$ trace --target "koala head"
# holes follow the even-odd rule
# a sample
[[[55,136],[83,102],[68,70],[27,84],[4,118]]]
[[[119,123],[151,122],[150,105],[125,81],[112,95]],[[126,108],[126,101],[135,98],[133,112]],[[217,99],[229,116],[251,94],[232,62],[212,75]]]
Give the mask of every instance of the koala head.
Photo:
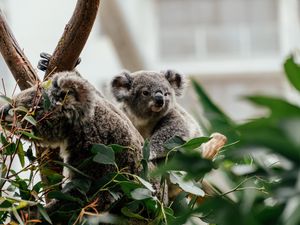
[[[5,104],[0,110],[2,117],[2,121],[7,122],[12,122],[18,124],[23,128],[29,128],[33,130],[36,136],[53,141],[64,139],[70,130],[71,129],[78,124],[82,124],[94,114],[94,103],[95,99],[93,87],[76,72],[62,72],[56,74],[49,80],[39,84],[33,87],[20,92],[17,96],[12,99],[12,104]],[[31,116],[36,120],[36,125],[34,126],[28,123],[24,118],[27,116]]]
[[[127,109],[137,117],[143,119],[148,119],[152,117],[157,117],[165,115],[174,105],[175,101],[175,96],[180,96],[184,87],[184,77],[180,74],[172,70],[168,70],[164,72],[140,71],[134,73],[124,72],[114,78],[111,84],[113,94],[117,101],[122,102]]]

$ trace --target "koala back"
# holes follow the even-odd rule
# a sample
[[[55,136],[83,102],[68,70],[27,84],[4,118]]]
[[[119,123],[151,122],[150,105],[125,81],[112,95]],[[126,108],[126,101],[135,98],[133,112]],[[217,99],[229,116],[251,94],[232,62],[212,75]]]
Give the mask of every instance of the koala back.
[[[30,128],[41,140],[38,141],[40,145],[54,147],[60,147],[60,152],[65,162],[75,168],[79,168],[80,164],[86,159],[93,157],[91,147],[95,144],[116,144],[128,147],[123,151],[116,154],[116,162],[120,168],[126,168],[128,172],[135,173],[139,172],[139,164],[141,157],[141,150],[143,143],[143,139],[127,117],[126,115],[105,99],[102,96],[89,82],[84,79],[76,72],[62,72],[54,75],[50,80],[22,92],[15,97],[12,105],[7,105],[1,108],[4,119],[8,122],[19,116],[17,110],[14,110],[15,116],[10,116],[8,112],[11,108],[26,107],[37,122],[35,127],[23,121],[21,125],[24,128]],[[115,166],[101,164],[91,161],[88,165],[79,169],[84,173],[91,176],[94,183],[110,172],[115,172]],[[102,194],[102,202],[99,206],[99,210],[105,210],[107,206],[111,203],[108,194]],[[69,172],[69,179],[71,180],[81,177],[81,174]]]

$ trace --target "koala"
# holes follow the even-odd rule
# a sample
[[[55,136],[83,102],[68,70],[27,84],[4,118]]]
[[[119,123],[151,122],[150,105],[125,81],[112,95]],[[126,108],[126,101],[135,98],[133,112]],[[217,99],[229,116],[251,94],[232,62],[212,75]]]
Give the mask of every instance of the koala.
[[[159,159],[165,157],[165,151],[163,145],[167,140],[176,135],[186,140],[203,135],[200,127],[193,117],[182,108],[176,101],[176,96],[181,96],[185,85],[185,80],[182,75],[172,70],[164,72],[141,71],[133,73],[124,72],[114,78],[111,84],[113,94],[117,101],[121,103],[121,108],[129,118],[141,134],[144,139],[149,139],[150,145],[150,160]]]
[[[134,125],[145,139],[149,139],[150,147],[150,167],[154,168],[157,162],[166,156],[164,145],[165,142],[175,135],[187,140],[204,135],[203,134],[200,127],[193,117],[182,108],[176,101],[176,96],[181,96],[186,83],[184,77],[180,74],[172,70],[168,70],[164,72],[140,71],[134,73],[124,72],[118,75],[112,80],[111,85],[112,93],[116,100],[120,103],[122,111],[127,115]],[[221,148],[225,145],[227,139],[224,135],[217,133],[211,134],[211,140],[201,146],[202,153],[202,157],[209,159],[213,159]],[[162,189],[155,181],[156,189],[159,190],[158,196],[169,196],[162,201],[166,202],[174,198],[181,190],[174,185],[170,183]],[[209,194],[212,190],[204,190]]]
[[[78,168],[83,160],[93,157],[90,148],[95,144],[100,143],[105,145],[112,144],[117,144],[128,147],[127,150],[116,153],[116,162],[120,168],[126,168],[129,173],[138,173],[141,156],[141,150],[143,143],[143,139],[125,114],[104,98],[98,92],[89,82],[81,77],[77,71],[56,73],[50,80],[21,92],[14,98],[12,105],[8,104],[3,106],[1,110],[2,119],[7,122],[13,122],[18,115],[18,111],[14,109],[14,115],[11,115],[11,109],[22,106],[33,112],[32,115],[37,122],[36,126],[29,127],[23,120],[21,126],[29,128],[36,134],[34,135],[42,139],[36,141],[38,145],[54,148],[59,147],[61,156],[66,163],[86,174],[92,177],[92,183],[91,187],[101,178],[108,173],[116,171],[113,165],[98,164],[92,161],[83,168]],[[105,211],[111,203],[109,193],[100,193],[99,210]],[[68,170],[70,182],[82,175]],[[51,208],[47,211],[51,214],[60,204],[59,200],[51,203]],[[45,101],[48,101],[48,107],[45,106]],[[74,190],[68,190],[72,195]]]

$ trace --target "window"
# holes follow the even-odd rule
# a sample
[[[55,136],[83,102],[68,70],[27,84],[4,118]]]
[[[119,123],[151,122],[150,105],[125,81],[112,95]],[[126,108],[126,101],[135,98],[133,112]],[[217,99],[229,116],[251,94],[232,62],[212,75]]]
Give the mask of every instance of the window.
[[[160,55],[162,59],[196,59],[200,58],[205,59],[209,59],[221,57],[241,57],[268,56],[279,53],[278,16],[278,5],[277,0],[157,0],[159,21],[159,43]]]

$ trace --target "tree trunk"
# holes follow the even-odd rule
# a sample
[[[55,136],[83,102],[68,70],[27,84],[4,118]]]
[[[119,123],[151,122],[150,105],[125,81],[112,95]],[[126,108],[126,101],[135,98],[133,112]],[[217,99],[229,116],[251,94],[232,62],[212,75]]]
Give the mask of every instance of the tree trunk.
[[[4,59],[16,81],[21,90],[27,89],[37,83],[39,79],[37,74],[19,46],[10,29],[6,21],[2,10],[0,10],[0,51]]]
[[[70,70],[74,69],[76,62],[87,40],[95,20],[99,6],[101,0],[78,0],[76,7],[72,16],[69,22],[66,26],[63,35],[59,41],[57,46],[53,53],[46,72],[45,77],[49,77],[54,72],[58,72]]]

